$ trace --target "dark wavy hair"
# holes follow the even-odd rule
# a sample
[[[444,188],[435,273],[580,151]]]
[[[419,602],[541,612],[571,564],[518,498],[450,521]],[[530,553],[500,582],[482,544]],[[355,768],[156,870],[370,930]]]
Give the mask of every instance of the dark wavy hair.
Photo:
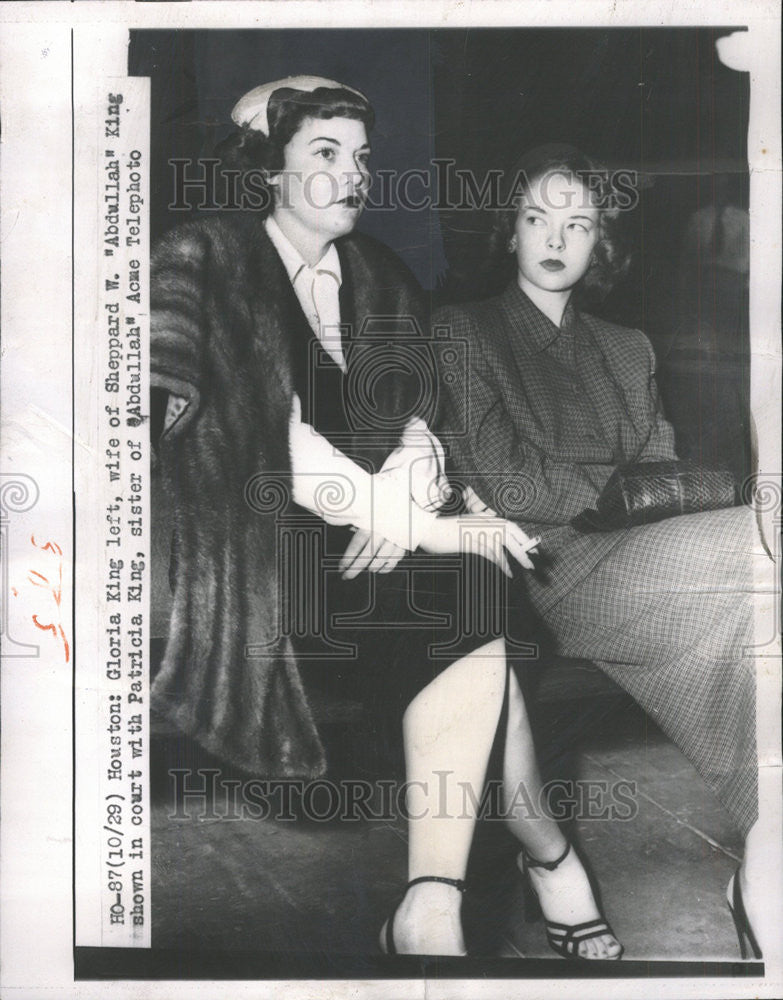
[[[215,147],[214,156],[221,161],[221,169],[238,171],[243,174],[253,171],[260,176],[274,175],[284,168],[284,148],[307,118],[323,119],[348,118],[361,121],[369,132],[375,124],[374,110],[367,100],[357,93],[348,89],[320,87],[308,92],[288,87],[280,87],[271,94],[267,108],[269,135],[246,126],[232,132]],[[273,203],[270,191],[266,211],[270,210]]]
[[[588,269],[575,290],[586,300],[603,298],[626,273],[630,262],[630,255],[624,245],[620,232],[618,203],[622,203],[610,172],[599,163],[575,147],[557,142],[536,147],[523,155],[505,176],[500,208],[495,211],[489,239],[489,252],[487,260],[487,290],[491,293],[500,292],[516,275],[516,255],[508,249],[514,231],[520,200],[534,181],[549,173],[564,173],[580,181],[591,192],[591,201],[599,210],[599,239],[594,249]]]

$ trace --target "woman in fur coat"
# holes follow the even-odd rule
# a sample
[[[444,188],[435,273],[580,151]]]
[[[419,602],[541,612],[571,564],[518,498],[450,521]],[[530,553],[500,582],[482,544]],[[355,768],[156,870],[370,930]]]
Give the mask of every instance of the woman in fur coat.
[[[510,794],[521,781],[535,798],[539,783],[524,701],[506,663],[503,629],[462,629],[458,642],[433,657],[425,654],[434,637],[431,614],[459,616],[460,581],[482,576],[490,582],[471,593],[491,611],[511,558],[530,569],[536,541],[491,511],[446,517],[442,449],[430,430],[438,385],[432,344],[425,336],[423,296],[411,274],[388,248],[353,231],[367,197],[372,108],[359,92],[322,78],[296,77],[260,87],[243,97],[232,112],[239,129],[220,146],[224,167],[240,170],[243,190],[262,211],[226,212],[180,227],[159,242],[152,266],[152,381],[165,410],[159,451],[174,509],[173,610],[165,658],[152,690],[156,701],[182,729],[209,749],[257,775],[316,777],[325,769],[323,751],[298,674],[297,658],[326,655],[336,647],[358,656],[372,682],[400,699],[409,793],[409,883],[404,898],[381,932],[385,950],[409,953],[464,954],[459,905],[475,821],[464,818],[466,784],[480,794],[501,715],[507,731],[505,772]],[[512,818],[510,826],[531,856],[549,859],[540,894],[556,951],[571,958],[619,957],[621,948],[599,913],[581,863],[563,842],[551,818]],[[401,595],[418,608],[408,554],[418,550],[444,557],[454,572],[429,569],[429,618],[393,629]],[[422,638],[420,659],[406,668],[386,653],[393,633]],[[335,612],[354,624],[333,630]]]

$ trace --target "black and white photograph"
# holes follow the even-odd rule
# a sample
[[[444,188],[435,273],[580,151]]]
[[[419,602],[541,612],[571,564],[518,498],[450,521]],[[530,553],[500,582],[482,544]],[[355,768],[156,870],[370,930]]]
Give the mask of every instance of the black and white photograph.
[[[37,95],[55,57],[62,96],[20,97],[2,73],[4,328],[3,596],[4,772],[5,899],[27,928],[41,904],[32,839],[19,851],[33,792],[11,798],[25,775],[24,722],[33,704],[64,707],[56,738],[36,722],[35,774],[58,747],[63,781],[51,803],[63,833],[60,979],[22,969],[31,934],[5,933],[5,985],[24,998],[65,981],[69,995],[247,995],[444,995],[774,996],[781,982],[780,551],[780,178],[779,47],[760,43],[779,23],[779,10],[739,3],[659,17],[629,1],[617,17],[521,4],[397,17],[378,4],[211,4],[75,5],[73,24],[15,24],[5,43]],[[29,134],[32,111],[61,118],[40,141],[68,165],[47,226],[28,220],[23,178],[48,176]],[[29,261],[49,236],[64,253],[50,289],[36,287]],[[18,218],[30,231],[31,248],[13,256]]]

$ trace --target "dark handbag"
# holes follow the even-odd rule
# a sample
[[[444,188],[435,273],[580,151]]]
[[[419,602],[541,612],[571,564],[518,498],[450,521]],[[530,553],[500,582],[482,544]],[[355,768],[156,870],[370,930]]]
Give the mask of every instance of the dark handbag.
[[[690,461],[669,460],[649,463],[640,463],[617,467],[607,481],[599,497],[596,510],[585,510],[571,521],[572,526],[583,532],[612,530],[648,524],[671,517],[734,506],[737,501],[737,490],[733,475],[729,470],[706,467]]]

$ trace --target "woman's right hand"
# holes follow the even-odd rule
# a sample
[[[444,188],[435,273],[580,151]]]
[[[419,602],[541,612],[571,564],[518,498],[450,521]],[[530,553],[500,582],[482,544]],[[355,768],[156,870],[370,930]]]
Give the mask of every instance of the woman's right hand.
[[[466,553],[478,555],[493,562],[508,576],[513,576],[507,556],[508,554],[526,569],[535,569],[530,554],[536,554],[540,538],[531,539],[518,525],[491,512],[433,518],[426,536],[420,541],[420,547],[427,552],[438,554]]]

